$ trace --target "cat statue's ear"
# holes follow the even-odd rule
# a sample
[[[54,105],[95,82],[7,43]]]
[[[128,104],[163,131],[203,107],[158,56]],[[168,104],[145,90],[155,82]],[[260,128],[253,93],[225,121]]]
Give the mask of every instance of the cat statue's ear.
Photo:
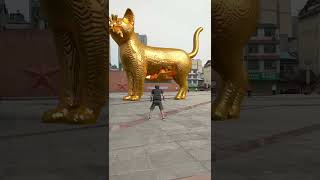
[[[126,13],[125,11],[124,18],[126,18],[132,26],[133,24],[134,26],[134,15],[131,9],[129,8],[127,8]]]

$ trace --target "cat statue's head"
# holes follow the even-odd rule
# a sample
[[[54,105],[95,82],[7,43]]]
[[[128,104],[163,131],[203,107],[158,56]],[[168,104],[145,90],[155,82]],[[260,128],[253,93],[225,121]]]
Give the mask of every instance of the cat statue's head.
[[[134,34],[134,15],[131,9],[128,8],[125,13],[123,18],[118,18],[118,16],[112,14],[110,18],[109,16],[109,32],[111,36],[115,41],[118,45],[120,45],[126,42],[130,37],[133,32]]]

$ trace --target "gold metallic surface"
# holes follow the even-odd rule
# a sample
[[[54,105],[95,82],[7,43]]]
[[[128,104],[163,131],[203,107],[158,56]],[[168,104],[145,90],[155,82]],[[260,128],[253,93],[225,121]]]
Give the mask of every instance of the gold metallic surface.
[[[184,51],[179,49],[167,48],[152,47],[144,45],[139,39],[134,31],[134,15],[131,9],[127,9],[123,18],[120,18],[116,15],[112,15],[109,19],[109,31],[111,36],[120,48],[120,55],[122,63],[128,79],[128,95],[122,98],[125,100],[135,101],[140,99],[144,91],[144,83],[145,79],[153,81],[161,81],[173,79],[180,87],[175,99],[179,100],[184,98],[185,100],[188,89],[188,74],[191,70],[192,66],[192,58],[195,57],[199,49],[199,33],[204,29],[200,27],[197,29],[194,35],[194,45],[191,53],[187,53]]]
[[[106,8],[106,4],[105,0],[41,0],[41,8],[48,20],[49,25],[53,32],[56,49],[60,67],[61,77],[61,81],[59,103],[57,107],[44,113],[42,122],[51,123],[90,124],[95,123],[105,102],[107,95],[106,82],[108,66],[108,56],[107,27],[105,23],[107,17],[105,13]]]
[[[213,0],[212,5],[213,31],[212,37],[213,47],[213,64],[212,68],[219,73],[222,79],[222,86],[218,95],[212,106],[212,120],[221,120],[239,118],[240,114],[240,106],[246,90],[247,90],[248,82],[247,74],[243,62],[243,51],[246,44],[252,34],[256,29],[256,25],[258,20],[259,8],[259,0]]]

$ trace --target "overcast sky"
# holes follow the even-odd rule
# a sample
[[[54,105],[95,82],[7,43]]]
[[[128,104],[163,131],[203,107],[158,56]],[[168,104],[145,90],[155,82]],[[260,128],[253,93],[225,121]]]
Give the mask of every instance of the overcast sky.
[[[207,61],[211,59],[211,1],[209,0],[194,1],[180,0],[109,0],[109,13],[118,15],[119,17],[123,17],[126,9],[131,8],[135,15],[135,32],[147,35],[147,42],[149,46],[176,48],[181,49],[187,52],[191,52],[193,47],[193,36],[196,29],[201,26],[205,29],[200,34],[200,47],[199,52],[195,58],[202,60],[203,64]],[[118,65],[118,45],[110,38],[111,48],[111,63]]]

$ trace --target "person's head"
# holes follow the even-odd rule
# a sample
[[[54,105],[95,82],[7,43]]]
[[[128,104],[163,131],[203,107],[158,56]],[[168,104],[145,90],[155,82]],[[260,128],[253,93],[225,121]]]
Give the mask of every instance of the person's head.
[[[159,85],[155,85],[155,88],[158,89],[159,89]]]

